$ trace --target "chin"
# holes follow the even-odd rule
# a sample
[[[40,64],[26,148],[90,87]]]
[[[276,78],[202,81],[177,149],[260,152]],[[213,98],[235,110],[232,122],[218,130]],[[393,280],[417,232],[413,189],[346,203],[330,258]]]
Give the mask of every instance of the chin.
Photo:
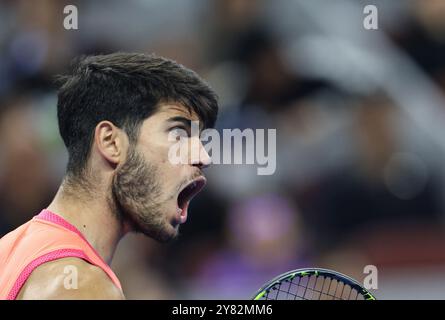
[[[138,232],[142,233],[146,236],[151,238],[157,241],[162,243],[166,243],[171,241],[177,238],[179,231],[179,225],[175,226],[172,225],[168,223],[166,223],[163,227],[156,230],[150,227],[146,226],[142,226],[138,225],[135,231]]]
[[[175,232],[167,234],[168,233],[164,233],[158,237],[154,238],[156,240],[159,242],[163,243],[167,243],[174,240],[178,237],[178,231],[176,228]]]

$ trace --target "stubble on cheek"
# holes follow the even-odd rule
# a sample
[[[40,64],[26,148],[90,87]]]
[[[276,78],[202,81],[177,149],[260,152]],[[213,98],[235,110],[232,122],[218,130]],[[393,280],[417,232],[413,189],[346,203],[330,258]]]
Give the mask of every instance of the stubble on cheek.
[[[166,218],[166,213],[162,211],[162,194],[160,182],[162,178],[156,168],[145,161],[143,156],[132,150],[128,155],[126,163],[119,168],[113,178],[112,185],[112,200],[115,204],[116,211],[120,220],[129,222],[135,232],[140,232],[159,241],[165,242],[176,236],[177,232],[168,222]]]

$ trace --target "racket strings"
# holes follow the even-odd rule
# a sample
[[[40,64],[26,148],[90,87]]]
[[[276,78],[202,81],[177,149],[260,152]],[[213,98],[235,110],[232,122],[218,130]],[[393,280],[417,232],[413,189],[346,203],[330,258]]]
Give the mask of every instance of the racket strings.
[[[263,298],[267,300],[364,300],[364,296],[349,285],[340,281],[328,277],[312,275],[312,276],[295,277],[291,279],[285,279],[276,283],[265,295]]]

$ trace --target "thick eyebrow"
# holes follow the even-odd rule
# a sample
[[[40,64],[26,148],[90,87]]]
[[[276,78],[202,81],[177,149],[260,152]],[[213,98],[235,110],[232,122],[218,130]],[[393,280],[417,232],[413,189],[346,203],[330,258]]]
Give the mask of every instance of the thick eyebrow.
[[[176,122],[181,122],[186,128],[189,132],[191,129],[191,124],[192,120],[185,117],[179,116],[174,116],[176,117],[172,117],[168,119],[167,118],[167,122],[171,122],[169,123]],[[202,129],[200,124],[200,126],[200,132]]]

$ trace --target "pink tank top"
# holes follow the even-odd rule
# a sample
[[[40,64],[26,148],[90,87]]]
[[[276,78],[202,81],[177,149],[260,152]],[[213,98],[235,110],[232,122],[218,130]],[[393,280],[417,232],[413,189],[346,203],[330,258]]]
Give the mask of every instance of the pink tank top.
[[[69,257],[81,258],[91,264],[101,268],[109,277],[118,288],[122,290],[121,284],[116,276],[109,266],[76,228],[61,217],[47,210],[42,210],[42,212],[26,223],[9,233],[0,239],[0,299],[15,300],[22,287],[35,268],[47,262]]]

